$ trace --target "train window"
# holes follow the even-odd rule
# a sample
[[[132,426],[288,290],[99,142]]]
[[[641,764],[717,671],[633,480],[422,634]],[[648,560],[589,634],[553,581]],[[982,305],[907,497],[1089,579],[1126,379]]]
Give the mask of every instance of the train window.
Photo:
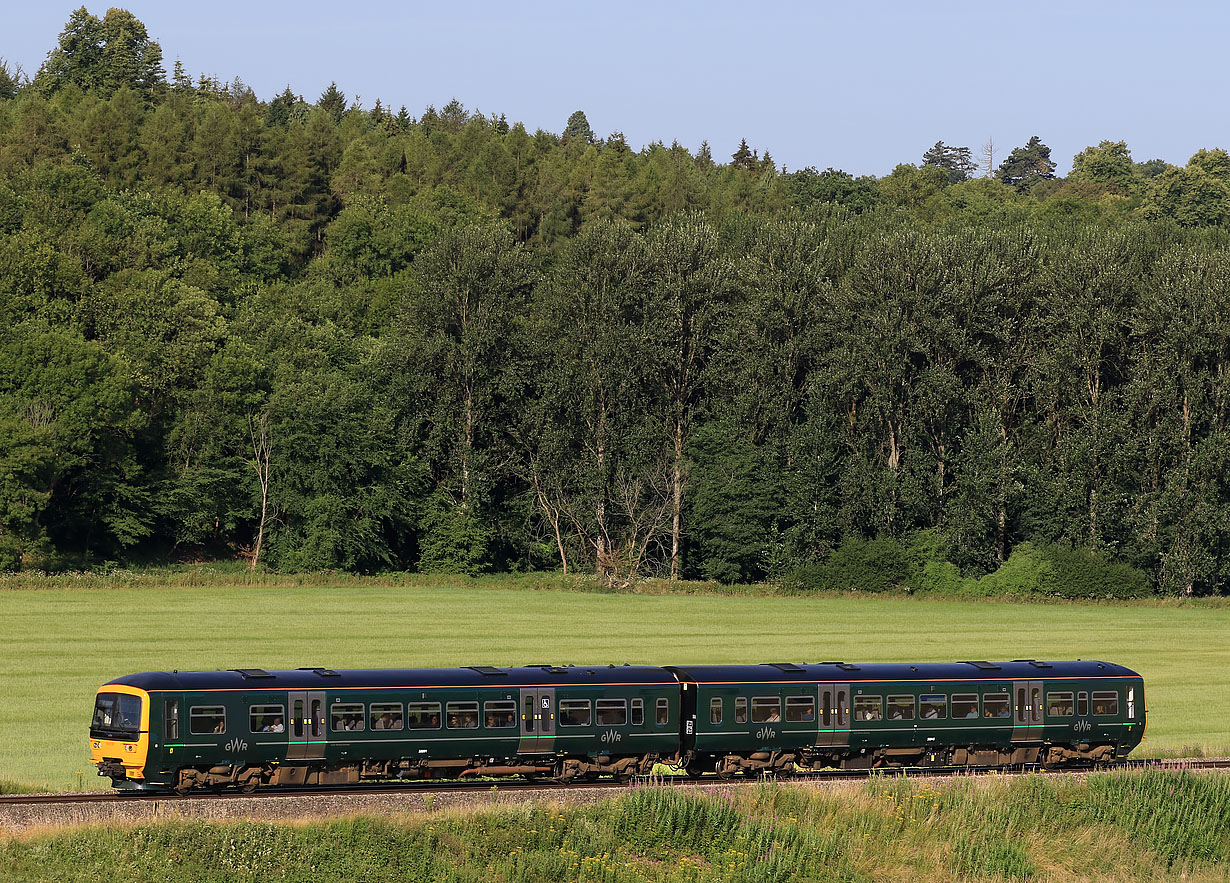
[[[595,703],[595,711],[597,724],[601,726],[622,726],[627,724],[627,702],[622,699],[597,699]]]
[[[1008,693],[999,693],[983,695],[983,718],[1010,718],[1012,715]]]
[[[478,727],[479,706],[478,702],[448,702],[446,706],[446,720],[448,729],[469,729]]]
[[[661,726],[666,726],[669,722],[669,701],[665,698],[658,698],[656,705],[656,725]]]
[[[951,702],[951,718],[956,719],[972,719],[978,717],[978,694],[953,694]]]
[[[406,721],[408,729],[440,729],[440,715],[441,707],[439,703],[421,703],[407,703],[406,710]]]
[[[559,701],[559,722],[561,726],[589,726],[591,722],[591,716],[590,701],[581,699],[567,699]]]
[[[1089,712],[1089,694],[1083,691],[1077,694],[1077,714],[1081,716],[1086,716]]]
[[[846,690],[839,689],[837,692],[837,705],[836,709],[838,726],[845,726],[847,722],[847,718],[849,711]]]
[[[300,739],[304,738],[305,711],[303,699],[296,699],[292,707],[292,732],[295,738]]]
[[[1039,722],[1041,715],[1041,708],[1042,704],[1040,688],[1034,687],[1031,691],[1030,708],[1032,721]]]
[[[634,726],[644,726],[644,709],[643,700],[639,698],[635,698],[631,700],[631,724]]]
[[[142,702],[141,697],[120,693],[106,692],[97,694],[95,707],[90,730],[92,738],[101,739],[118,739],[126,741],[135,741],[139,736],[141,724]]]
[[[736,697],[735,702],[735,723],[747,723],[747,697]]]
[[[911,695],[899,695],[897,696],[889,696],[887,700],[887,719],[892,720],[913,720],[915,716],[915,698]]]
[[[325,701],[318,699],[311,700],[311,738],[318,739],[325,738]]]
[[[883,719],[883,699],[878,696],[856,696],[854,700],[854,721],[878,721]]]
[[[359,703],[351,703],[347,704],[335,703],[330,707],[330,727],[333,732],[348,731],[363,731],[365,727],[364,720],[364,706]]]
[[[174,740],[179,738],[179,699],[171,699],[165,701],[165,712],[164,716],[165,734],[166,738],[170,740]]]
[[[249,728],[251,733],[285,733],[285,716],[284,705],[254,705],[249,708]]]
[[[710,724],[721,724],[723,717],[723,700],[720,698],[712,698],[710,704]]]
[[[781,702],[780,697],[753,697],[751,701],[751,719],[753,723],[777,722],[781,721]]]
[[[225,709],[220,706],[214,706],[202,707],[198,706],[190,708],[190,734],[221,734],[225,732]]]
[[[1074,709],[1072,692],[1048,692],[1046,699],[1046,714],[1050,717],[1065,717],[1072,716]]]
[[[786,698],[785,719],[789,722],[815,722],[815,697],[808,696],[806,697],[790,697]]]
[[[1127,697],[1127,703],[1128,709],[1127,713],[1129,718],[1134,719],[1136,716],[1135,709],[1134,688],[1129,686]]]
[[[484,703],[485,724],[487,728],[512,728],[516,726],[516,701],[491,701]]]
[[[535,694],[524,696],[524,712],[523,716],[524,732],[533,732],[535,729],[536,701]]]
[[[822,722],[825,727],[830,726],[831,722],[832,708],[831,690],[826,690],[821,693],[822,717]]]
[[[403,730],[403,718],[402,707],[400,703],[371,703],[369,707],[369,722],[371,730]]]
[[[919,706],[920,718],[926,720],[942,720],[947,718],[947,697],[943,695],[934,694],[919,696]]]
[[[1017,687],[1016,712],[1017,723],[1027,722],[1028,717],[1027,705],[1026,698],[1026,689],[1023,687]]]
[[[1094,691],[1092,695],[1093,709],[1093,713],[1098,716],[1118,716],[1119,695],[1117,691],[1103,692]]]

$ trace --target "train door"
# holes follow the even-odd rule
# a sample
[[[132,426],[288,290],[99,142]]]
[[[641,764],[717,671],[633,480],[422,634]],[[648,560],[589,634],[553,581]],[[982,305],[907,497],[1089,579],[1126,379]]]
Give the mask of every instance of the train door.
[[[844,746],[849,744],[850,718],[850,693],[849,684],[821,683],[818,687],[818,724],[817,745],[829,745]]]
[[[1012,741],[1041,741],[1043,733],[1043,681],[1015,681],[1013,686],[1014,723]]]
[[[522,688],[520,692],[521,720],[521,732],[518,750],[520,754],[554,752],[555,722],[554,688]]]
[[[325,691],[291,691],[288,696],[290,707],[287,759],[323,759],[325,755],[326,732]]]

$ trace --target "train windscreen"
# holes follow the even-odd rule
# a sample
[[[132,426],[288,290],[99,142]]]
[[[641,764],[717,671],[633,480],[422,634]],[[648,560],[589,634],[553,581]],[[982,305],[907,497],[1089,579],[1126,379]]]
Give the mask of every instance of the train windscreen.
[[[133,695],[105,692],[97,695],[95,708],[90,730],[91,737],[97,739],[115,739],[134,742],[139,737],[141,716],[141,698]]]

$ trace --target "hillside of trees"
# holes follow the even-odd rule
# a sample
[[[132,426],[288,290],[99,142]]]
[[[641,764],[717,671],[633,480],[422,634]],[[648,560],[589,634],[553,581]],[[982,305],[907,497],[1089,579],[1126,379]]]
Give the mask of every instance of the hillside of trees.
[[[80,8],[33,77],[0,61],[0,571],[232,555],[282,569],[494,571],[539,569],[749,581],[817,571],[841,548],[919,548],[970,576],[994,572],[1018,548],[1051,549],[1145,572],[1150,589],[1173,595],[1230,592],[1230,154],[1202,149],[1183,167],[1134,160],[1123,142],[1104,141],[1081,152],[1063,180],[1039,137],[980,167],[972,150],[941,143],[880,179],[812,168],[788,171],[742,142],[728,159],[659,142],[635,151],[618,132],[600,139],[578,110],[558,135],[466,109],[458,100],[417,113],[351,104],[335,84],[312,103],[290,89],[264,101],[243,84],[164,71],[162,50],[133,15],[113,8],[101,19]]]

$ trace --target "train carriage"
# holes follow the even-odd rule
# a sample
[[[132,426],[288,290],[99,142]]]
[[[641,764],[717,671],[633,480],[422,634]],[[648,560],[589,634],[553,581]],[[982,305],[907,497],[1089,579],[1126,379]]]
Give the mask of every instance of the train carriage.
[[[194,787],[348,784],[366,779],[463,777],[477,775],[551,776],[563,779],[604,774],[623,776],[649,771],[655,761],[678,751],[679,690],[677,680],[663,669],[637,666],[543,666],[530,667],[347,671],[314,668],[274,672],[252,669],[206,672],[150,672],[117,679],[99,689],[91,731],[91,752],[100,772],[120,788],[186,791]]]
[[[1124,758],[1142,739],[1145,720],[1143,682],[1137,673],[1109,662],[1019,660],[1007,663],[982,662],[856,665],[842,662],[815,664],[778,663],[748,666],[693,666],[671,668],[687,686],[683,751],[689,754],[689,772],[745,773],[790,771],[795,767],[867,768],[885,766],[920,766],[1097,763]]]

